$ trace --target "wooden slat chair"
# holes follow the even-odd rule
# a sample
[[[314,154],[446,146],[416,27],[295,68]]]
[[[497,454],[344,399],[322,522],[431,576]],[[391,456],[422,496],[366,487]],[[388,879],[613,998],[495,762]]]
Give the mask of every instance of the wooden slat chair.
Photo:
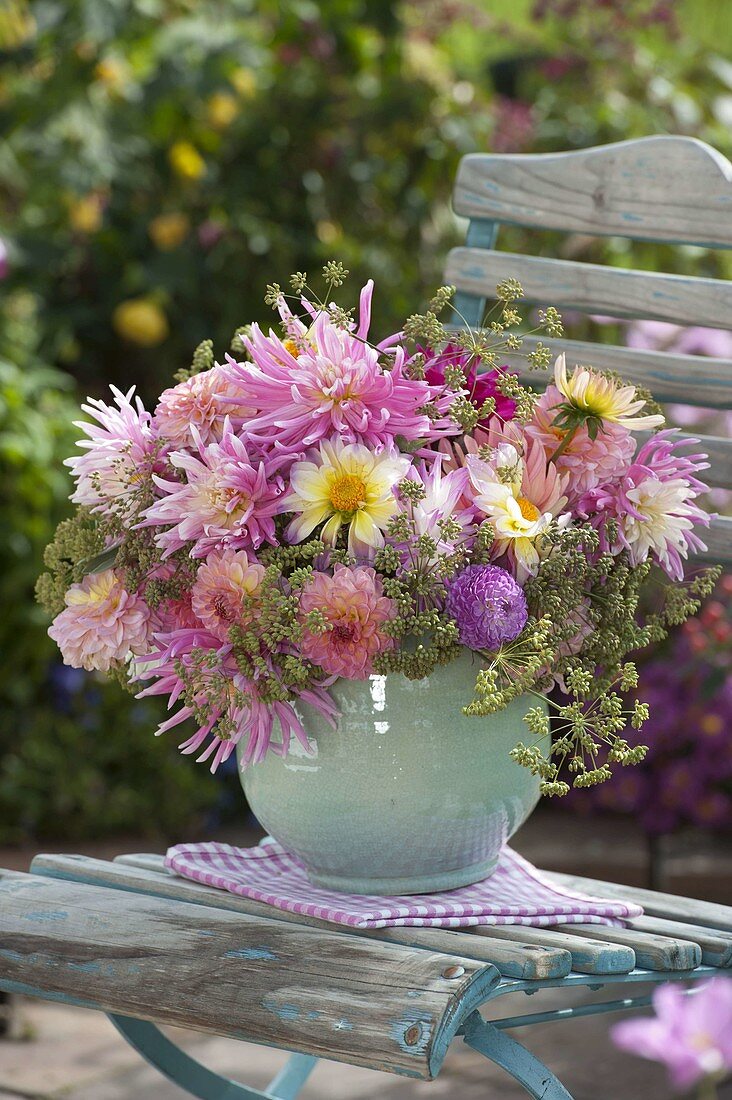
[[[448,257],[445,281],[457,287],[455,305],[461,316],[473,326],[480,326],[486,303],[500,280],[514,278],[522,285],[526,302],[626,319],[646,319],[732,330],[732,281],[644,272],[499,251],[494,247],[501,225],[698,246],[714,249],[732,249],[732,164],[713,148],[693,138],[657,136],[567,153],[532,155],[470,154],[461,160],[454,193],[454,211],[470,219],[465,247],[453,249]],[[644,384],[658,399],[717,409],[732,409],[732,360],[633,349],[564,339],[547,341],[555,353],[565,352],[569,366],[580,363],[615,371],[631,381]],[[732,490],[732,441],[708,435],[701,440],[710,457],[709,481],[713,486]],[[707,559],[732,562],[732,517],[714,519],[709,531]],[[505,358],[534,389],[543,385],[541,372],[528,372],[525,357]],[[525,339],[523,354],[536,345],[536,338]]]
[[[79,856],[36,856],[29,875],[0,870],[0,989],[105,1010],[131,1045],[188,1093],[204,1100],[294,1100],[319,1057],[431,1080],[438,1074],[450,1042],[457,1037],[511,1074],[536,1100],[572,1100],[551,1071],[507,1033],[513,1028],[648,1005],[647,992],[561,1008],[563,991],[695,979],[732,966],[732,907],[558,874],[554,882],[598,896],[637,901],[645,913],[621,929],[588,924],[545,929],[510,927],[463,930],[400,928],[362,932],[287,913],[176,877],[165,870],[161,855],[129,855],[110,863]],[[456,189],[455,209],[471,218],[468,247],[450,253],[447,278],[459,288],[458,308],[473,323],[479,323],[483,300],[506,275],[521,280],[529,299],[597,311],[731,327],[732,283],[640,274],[493,252],[499,222],[732,247],[732,166],[710,148],[685,138],[655,138],[558,156],[472,156],[462,161]],[[562,342],[569,359],[612,368],[648,385],[661,397],[715,406],[730,405],[732,362]],[[184,1054],[158,1027],[176,1024],[295,1052],[264,1092],[224,1078]],[[539,993],[550,1003],[541,1011],[486,1021],[478,1009],[506,993]],[[707,557],[731,560],[730,520],[716,522]],[[731,486],[726,440],[704,441],[713,456],[716,483]]]

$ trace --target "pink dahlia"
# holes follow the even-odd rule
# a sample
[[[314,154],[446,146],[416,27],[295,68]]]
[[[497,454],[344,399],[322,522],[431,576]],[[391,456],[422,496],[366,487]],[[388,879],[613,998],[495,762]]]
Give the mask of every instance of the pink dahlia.
[[[251,618],[251,600],[259,591],[265,572],[263,565],[250,562],[245,552],[227,549],[222,551],[212,551],[200,567],[192,590],[191,599],[192,610],[207,630],[223,641],[227,641],[230,627],[234,625],[242,625]]]
[[[125,394],[111,385],[115,405],[109,405],[99,399],[90,399],[81,409],[97,422],[79,421],[74,424],[85,431],[88,438],[77,441],[77,446],[84,448],[84,454],[64,460],[70,469],[77,484],[70,500],[94,510],[129,515],[134,509],[134,494],[141,484],[157,466],[159,450],[150,414],[146,411],[139,397],[133,399],[134,386]]]
[[[281,510],[280,499],[285,484],[277,473],[278,461],[251,458],[245,443],[236,436],[227,422],[221,441],[204,445],[195,426],[191,430],[197,454],[186,451],[171,452],[169,461],[184,477],[186,481],[172,481],[155,475],[154,480],[162,495],[147,511],[141,525],[166,527],[156,538],[165,558],[187,544],[192,544],[191,557],[203,557],[211,550],[221,548],[243,549],[249,547],[256,549],[264,542],[276,543],[274,516]]]
[[[640,449],[634,461],[618,480],[592,489],[579,500],[576,511],[584,518],[588,518],[600,532],[603,548],[615,553],[627,550],[631,564],[636,565],[650,557],[656,560],[672,578],[683,580],[683,561],[690,552],[707,549],[693,528],[708,525],[711,517],[696,503],[696,498],[708,488],[696,475],[709,466],[704,454],[680,455],[677,447],[699,440],[674,440],[674,430],[666,430],[651,437]],[[611,544],[607,536],[607,519],[615,519],[618,533],[616,541]]]
[[[148,585],[157,581],[171,581],[176,575],[176,565],[169,560],[160,564],[149,573],[141,590],[141,594],[151,608],[150,635],[162,632],[166,633],[181,628],[200,629],[201,624],[191,607],[191,593],[189,588],[180,585],[180,595],[160,601],[151,600],[148,595]]]
[[[426,357],[425,372],[426,381],[437,387],[445,387],[445,369],[450,366],[460,366],[466,374],[466,390],[473,404],[479,409],[487,398],[493,398],[495,402],[495,415],[503,422],[514,419],[517,403],[501,394],[495,385],[504,372],[493,369],[478,371],[480,360],[469,351],[451,343],[446,345],[442,352],[436,353],[428,349],[420,349]]]
[[[101,573],[88,575],[81,583],[72,585],[65,595],[66,608],[56,617],[48,631],[49,636],[58,644],[65,663],[73,667],[107,672],[114,662],[125,662],[133,655],[141,655],[148,646],[150,611],[143,599],[125,589],[121,580],[112,568]]]
[[[336,434],[343,443],[362,443],[374,450],[393,445],[395,437],[432,440],[456,428],[448,418],[432,421],[419,409],[434,401],[443,412],[450,398],[443,398],[442,389],[405,376],[405,350],[398,346],[389,358],[387,370],[379,362],[388,340],[376,348],[367,343],[373,282],[369,282],[361,293],[360,322],[355,332],[336,327],[327,311],[317,312],[309,330],[285,310],[281,311],[293,334],[284,342],[272,330],[267,337],[256,324],[252,326],[252,337],[244,341],[253,361],[238,363],[229,358],[228,374],[239,394],[257,410],[246,425],[247,437],[263,448],[276,439],[276,446],[294,455]]]
[[[221,366],[217,365],[210,369],[197,374],[162,393],[154,415],[153,424],[159,436],[163,437],[174,447],[186,447],[192,444],[191,426],[195,426],[203,444],[221,440],[227,415],[236,429],[252,414],[252,409],[241,401],[239,388],[234,386]]]
[[[198,762],[211,761],[210,770],[214,773],[218,766],[229,758],[238,743],[245,740],[241,766],[262,760],[269,750],[279,755],[287,755],[293,735],[308,752],[312,750],[293,701],[261,702],[255,682],[249,681],[239,672],[229,645],[222,645],[219,639],[204,629],[192,630],[183,629],[156,636],[153,650],[138,663],[137,680],[154,680],[139,696],[169,695],[168,710],[172,709],[183,696],[184,704],[159,727],[155,735],[160,735],[193,718],[197,724],[195,732],[178,746],[183,754],[199,753]],[[300,693],[297,700],[316,709],[333,725],[336,710],[325,689],[312,688]],[[193,698],[185,698],[185,675],[193,672],[200,687]],[[205,662],[200,661],[201,652],[205,654]]]
[[[636,443],[629,428],[606,419],[594,440],[590,438],[586,425],[579,428],[566,448],[553,463],[558,471],[564,475],[565,491],[570,504],[574,503],[586,492],[619,476],[632,460]],[[536,406],[532,420],[526,427],[527,436],[541,443],[548,459],[554,454],[566,433],[553,425],[558,407],[565,399],[554,384],[548,386]]]
[[[372,670],[373,658],[379,653],[392,647],[395,640],[383,631],[383,626],[395,616],[395,607],[392,600],[384,596],[381,580],[372,568],[364,567],[350,568],[336,564],[333,575],[315,571],[303,589],[300,598],[301,618],[305,627],[301,647],[303,655],[330,675],[354,679],[366,679]],[[327,625],[323,633],[311,632],[303,622],[310,611],[319,611],[325,618]]]

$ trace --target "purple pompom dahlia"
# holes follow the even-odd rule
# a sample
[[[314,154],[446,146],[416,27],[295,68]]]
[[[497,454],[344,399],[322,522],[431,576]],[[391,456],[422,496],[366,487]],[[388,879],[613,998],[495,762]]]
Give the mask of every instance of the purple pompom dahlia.
[[[472,649],[495,649],[502,643],[512,641],[521,633],[529,616],[524,592],[513,577],[505,569],[492,565],[473,565],[466,568],[453,579],[449,585],[446,608],[448,613],[458,625],[461,643]]]

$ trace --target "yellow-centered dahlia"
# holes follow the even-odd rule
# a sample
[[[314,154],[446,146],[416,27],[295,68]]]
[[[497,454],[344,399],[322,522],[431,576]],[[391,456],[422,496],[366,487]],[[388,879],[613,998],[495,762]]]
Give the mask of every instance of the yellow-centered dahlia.
[[[561,354],[556,360],[554,380],[557,387],[570,409],[591,420],[615,423],[632,430],[650,430],[661,426],[665,422],[662,415],[637,415],[645,407],[645,400],[636,397],[636,388],[600,374],[587,367],[577,366],[570,377],[567,371],[565,355]]]
[[[342,526],[348,525],[348,548],[357,557],[371,557],[374,550],[384,546],[383,532],[398,508],[393,487],[405,476],[410,464],[410,458],[386,452],[376,454],[364,445],[321,441],[318,449],[313,451],[309,459],[294,463],[290,474],[291,492],[283,502],[283,510],[299,513],[288,526],[287,537],[294,544],[306,538],[322,523],[320,537],[328,544],[334,544]]]

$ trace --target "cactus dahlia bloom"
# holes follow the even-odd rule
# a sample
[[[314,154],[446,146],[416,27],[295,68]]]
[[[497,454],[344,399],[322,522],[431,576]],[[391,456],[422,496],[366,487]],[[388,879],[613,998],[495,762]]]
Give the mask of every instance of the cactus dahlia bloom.
[[[234,387],[221,366],[217,365],[195,375],[162,393],[154,414],[153,423],[158,435],[165,438],[173,447],[183,447],[192,445],[191,425],[195,427],[203,444],[222,439],[226,416],[236,428],[252,413],[252,409],[241,401],[238,388]]]
[[[186,481],[168,480],[156,475],[152,478],[163,496],[147,509],[140,526],[167,527],[156,536],[157,545],[163,550],[163,559],[188,544],[192,558],[198,558],[223,545],[235,549],[250,547],[256,549],[264,542],[275,543],[274,516],[281,511],[282,480],[277,473],[278,463],[251,458],[244,443],[236,436],[227,422],[221,441],[204,446],[196,427],[191,427],[192,440],[197,451],[174,451],[169,456],[170,463],[184,475]]]
[[[329,675],[364,680],[371,672],[375,655],[394,646],[394,639],[383,631],[383,625],[395,616],[394,602],[383,595],[382,582],[373,569],[365,567],[350,568],[336,564],[333,576],[320,572],[314,572],[303,589],[300,598],[300,609],[304,632],[301,646],[303,655],[318,665]],[[326,631],[316,632],[308,628],[306,615],[313,611],[319,611],[326,621]]]
[[[65,663],[73,667],[107,672],[114,663],[127,661],[131,656],[143,654],[147,648],[150,611],[144,600],[138,594],[127,592],[113,568],[100,573],[87,575],[81,583],[72,585],[65,595],[66,607],[54,620],[48,631],[49,635],[59,646]]]
[[[287,755],[293,735],[307,751],[311,751],[306,732],[292,703],[288,701],[263,702],[259,696],[256,682],[248,680],[238,669],[230,645],[222,645],[219,639],[203,629],[176,629],[168,634],[156,634],[153,649],[136,662],[135,680],[154,680],[152,684],[139,693],[139,698],[155,695],[169,695],[169,710],[183,695],[186,687],[180,673],[195,668],[200,678],[199,688],[192,703],[188,701],[157,728],[156,735],[161,735],[194,717],[198,725],[196,731],[178,746],[183,754],[192,754],[201,750],[197,762],[211,761],[210,769],[213,773],[232,753],[239,742],[245,740],[241,767],[263,759],[269,750],[279,755]],[[298,700],[316,709],[330,723],[334,725],[335,708],[325,689],[316,686],[299,691]],[[276,722],[279,728],[280,741],[273,740]],[[199,658],[202,652],[207,654],[207,659],[202,665]]]
[[[541,537],[555,518],[566,527],[572,516],[561,513],[567,502],[564,492],[564,482],[553,465],[548,464],[542,446],[528,440],[523,458],[512,444],[499,444],[489,463],[469,454],[466,460],[473,492],[473,505],[490,520],[494,529],[493,556],[499,558],[505,555],[514,566],[520,583],[536,572],[540,559]]]
[[[363,445],[322,441],[318,450],[307,460],[294,463],[290,471],[291,493],[281,501],[281,511],[299,513],[289,524],[285,535],[291,543],[299,543],[309,536],[320,524],[324,524],[320,536],[327,544],[334,544],[342,526],[348,525],[348,548],[355,557],[371,557],[374,550],[384,546],[384,531],[398,507],[393,488],[410,467],[411,458],[384,452],[376,455]]]
[[[674,579],[683,580],[683,562],[689,552],[707,549],[693,529],[698,525],[708,526],[711,517],[695,501],[708,487],[695,476],[709,465],[702,454],[683,456],[676,452],[678,446],[699,440],[674,440],[672,429],[657,434],[645,443],[621,479],[589,491],[577,504],[577,512],[599,529],[603,548],[614,554],[626,549],[632,565],[637,565],[651,556]],[[606,522],[609,518],[617,522],[617,541],[610,546]]]
[[[266,336],[257,325],[252,325],[252,335],[244,341],[253,361],[238,363],[229,358],[227,372],[232,383],[242,395],[241,400],[256,409],[246,426],[246,437],[264,448],[274,437],[278,447],[295,454],[334,435],[346,443],[361,443],[374,450],[390,446],[398,434],[410,440],[435,438],[441,434],[455,432],[455,424],[448,419],[433,421],[419,409],[440,397],[443,389],[405,376],[406,354],[399,346],[389,360],[389,370],[380,365],[380,355],[391,343],[387,340],[376,348],[367,343],[373,285],[370,280],[361,293],[360,320],[355,332],[338,327],[326,311],[315,312],[304,300],[303,304],[315,317],[308,329],[283,306],[281,312],[292,336],[283,341],[273,332]]]
[[[645,400],[636,397],[636,386],[626,385],[586,367],[577,366],[570,377],[567,372],[565,356],[561,354],[555,362],[555,385],[564,400],[563,404],[587,417],[606,424],[616,424],[635,431],[654,429],[663,425],[665,417],[657,414],[642,416],[638,415],[645,405]]]
[[[156,463],[159,450],[150,414],[146,411],[139,396],[133,399],[134,387],[124,394],[114,386],[110,386],[114,397],[114,406],[97,399],[90,399],[81,409],[97,422],[79,421],[74,425],[84,430],[88,438],[77,441],[77,446],[84,448],[84,454],[65,459],[64,464],[69,467],[77,484],[71,498],[73,502],[107,514],[112,512],[123,517],[134,511],[134,494]]]

